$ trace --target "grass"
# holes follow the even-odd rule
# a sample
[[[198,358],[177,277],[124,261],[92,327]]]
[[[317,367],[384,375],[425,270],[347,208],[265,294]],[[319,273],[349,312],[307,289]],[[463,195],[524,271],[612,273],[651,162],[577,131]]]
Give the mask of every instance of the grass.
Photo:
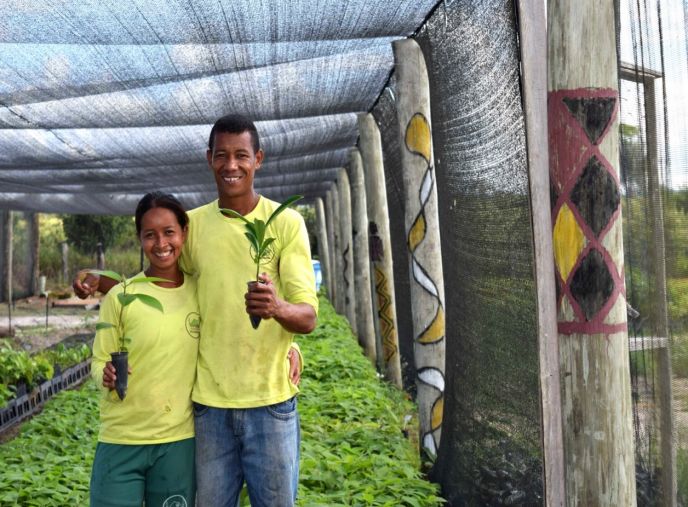
[[[302,432],[302,451],[299,505],[310,507],[344,505],[377,506],[434,506],[443,504],[435,485],[425,480],[420,473],[417,449],[403,434],[405,416],[415,414],[415,408],[402,392],[380,381],[374,369],[364,356],[344,319],[336,315],[327,301],[321,300],[319,326],[310,336],[298,338],[306,361],[299,404]],[[24,425],[18,437],[0,447],[0,506],[87,506],[90,469],[97,437],[98,393],[91,380],[81,390],[62,392],[50,401],[42,413]]]

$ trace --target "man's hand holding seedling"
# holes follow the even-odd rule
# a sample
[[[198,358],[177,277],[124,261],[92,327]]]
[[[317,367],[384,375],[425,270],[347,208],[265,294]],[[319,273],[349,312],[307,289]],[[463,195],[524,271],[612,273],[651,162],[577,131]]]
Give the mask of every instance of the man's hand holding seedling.
[[[274,318],[283,327],[290,332],[304,334],[310,333],[315,326],[316,316],[313,307],[305,303],[292,304],[278,297],[273,282],[265,272],[259,275],[259,282],[250,284],[248,292],[245,294],[246,310],[249,315],[256,316],[266,319]]]
[[[278,298],[273,282],[266,273],[261,273],[258,278],[258,282],[249,284],[248,291],[245,295],[246,305],[246,310],[249,315],[257,316],[266,319],[275,318],[279,321],[279,314],[280,308],[284,302]]]

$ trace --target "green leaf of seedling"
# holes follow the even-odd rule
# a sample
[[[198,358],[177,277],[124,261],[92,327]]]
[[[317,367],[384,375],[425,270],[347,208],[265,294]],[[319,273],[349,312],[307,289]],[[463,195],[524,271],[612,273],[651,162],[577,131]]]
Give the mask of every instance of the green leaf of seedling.
[[[105,270],[89,270],[89,273],[95,274],[100,276],[104,276],[120,282],[124,281],[124,277],[123,277],[119,274],[113,271]]]
[[[166,282],[175,283],[173,282],[175,281],[164,278],[156,277],[140,277],[132,279],[127,283],[131,284],[133,283],[158,282]]]
[[[99,330],[112,328],[116,327],[112,324],[107,322],[100,322],[96,324],[96,328],[97,332]]]
[[[143,303],[153,308],[163,312],[163,307],[161,303],[155,298],[146,294],[131,294],[134,298],[139,300]]]
[[[266,225],[269,225],[277,216],[294,203],[299,200],[303,198],[303,195],[293,195],[286,199],[272,214],[268,220]]]
[[[245,227],[249,234],[250,234],[257,238],[257,233],[255,225],[251,222],[247,222],[245,225]]]
[[[137,295],[133,294],[118,293],[117,297],[120,303],[123,307],[127,306],[136,300]]]
[[[259,247],[259,245],[255,236],[248,232],[245,232],[245,235],[255,250],[258,251]]]
[[[122,338],[122,342],[125,343],[131,343],[132,339],[131,337],[126,337],[126,336]]]
[[[255,233],[258,245],[262,246],[265,235],[266,227],[266,223],[259,219],[255,219],[254,222]]]
[[[260,258],[262,259],[266,257],[270,254],[269,246],[275,241],[275,238],[271,237],[270,237],[264,240],[262,247],[260,251]]]
[[[227,216],[231,217],[232,218],[238,218],[245,222],[246,224],[250,223],[244,216],[233,210],[232,209],[220,208],[220,212]]]

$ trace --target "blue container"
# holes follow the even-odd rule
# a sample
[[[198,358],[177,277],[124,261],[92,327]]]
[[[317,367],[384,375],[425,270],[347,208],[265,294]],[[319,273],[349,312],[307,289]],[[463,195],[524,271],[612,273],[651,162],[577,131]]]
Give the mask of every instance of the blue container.
[[[322,275],[320,266],[320,262],[317,260],[312,260],[313,270],[314,270],[316,287],[316,291],[319,290],[322,282]]]

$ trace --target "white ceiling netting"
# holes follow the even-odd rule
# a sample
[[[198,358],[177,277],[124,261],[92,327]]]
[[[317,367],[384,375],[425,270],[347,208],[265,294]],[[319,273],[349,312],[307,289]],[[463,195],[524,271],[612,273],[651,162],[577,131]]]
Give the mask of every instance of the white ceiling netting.
[[[241,113],[255,119],[267,158],[255,181],[259,192],[278,200],[294,192],[312,196],[322,195],[348,160],[348,152],[357,142],[357,113],[369,112],[387,81],[394,64],[391,43],[414,33],[439,0],[165,0],[54,0],[46,3],[29,0],[4,0],[0,4],[0,208],[49,212],[110,214],[131,213],[141,194],[157,188],[177,194],[189,208],[216,197],[213,179],[204,160],[211,123],[224,114]]]

